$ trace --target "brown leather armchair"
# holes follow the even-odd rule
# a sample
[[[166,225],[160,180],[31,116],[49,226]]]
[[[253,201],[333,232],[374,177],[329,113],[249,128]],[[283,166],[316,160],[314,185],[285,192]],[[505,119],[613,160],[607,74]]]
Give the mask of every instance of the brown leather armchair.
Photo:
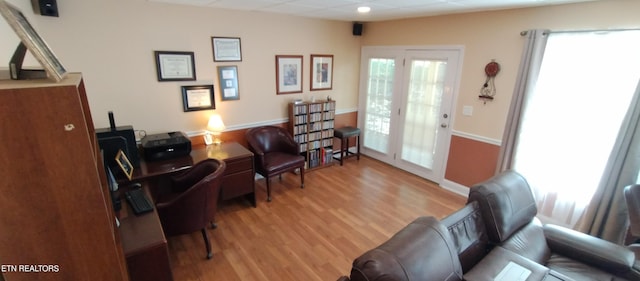
[[[470,190],[468,202],[477,202],[485,224],[490,244],[544,266],[549,269],[564,275],[573,280],[640,280],[640,265],[635,263],[635,256],[633,252],[624,247],[565,227],[549,224],[543,224],[536,218],[537,208],[533,195],[526,179],[516,171],[510,170],[495,176],[485,182],[474,185]],[[465,277],[469,276],[468,272]]]
[[[271,201],[270,178],[277,175],[290,171],[300,170],[301,188],[304,188],[304,172],[305,158],[299,154],[299,144],[295,142],[291,134],[283,128],[274,126],[265,126],[249,129],[246,133],[246,138],[249,145],[249,149],[255,154],[255,165],[257,173],[265,177],[267,186],[267,201]]]
[[[164,232],[166,236],[172,236],[186,234],[201,230],[204,240],[207,252],[207,257],[209,260],[213,256],[206,228],[210,222],[215,228],[214,219],[217,208],[217,204],[220,192],[220,187],[222,175],[226,169],[226,165],[223,161],[215,159],[208,159],[198,163],[185,172],[170,179],[171,188],[171,192],[159,195],[156,200],[156,206]]]
[[[630,226],[629,228],[630,234],[635,241],[632,242],[637,242],[640,238],[640,184],[636,184],[625,187],[624,192],[624,196],[627,207]]]

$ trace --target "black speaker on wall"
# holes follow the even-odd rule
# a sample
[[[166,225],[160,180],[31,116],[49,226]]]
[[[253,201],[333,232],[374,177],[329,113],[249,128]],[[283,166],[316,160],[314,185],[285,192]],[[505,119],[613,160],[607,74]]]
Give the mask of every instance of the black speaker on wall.
[[[363,31],[363,24],[361,23],[353,23],[353,29],[352,34],[355,36],[361,36]]]
[[[32,0],[32,5],[35,13],[38,14],[45,16],[59,17],[57,4],[56,0]]]

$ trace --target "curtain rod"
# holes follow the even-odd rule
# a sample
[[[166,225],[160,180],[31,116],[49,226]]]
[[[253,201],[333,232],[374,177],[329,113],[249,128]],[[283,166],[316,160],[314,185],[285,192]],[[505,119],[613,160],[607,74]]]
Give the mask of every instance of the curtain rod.
[[[552,31],[548,31],[548,33],[576,33],[595,32],[606,32],[627,31],[636,31],[640,30],[640,28],[629,28],[627,29],[623,28],[619,28],[617,29],[596,29],[584,30],[580,30]],[[520,34],[521,36],[525,36],[528,34],[528,30],[524,30],[526,31],[521,31]]]

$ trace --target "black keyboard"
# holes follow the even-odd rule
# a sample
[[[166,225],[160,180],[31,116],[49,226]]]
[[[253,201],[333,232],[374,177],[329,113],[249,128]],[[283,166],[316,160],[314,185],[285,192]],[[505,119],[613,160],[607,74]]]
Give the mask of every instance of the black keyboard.
[[[129,204],[132,208],[135,214],[137,215],[149,212],[153,210],[153,205],[147,197],[142,189],[143,188],[135,188],[124,193]]]

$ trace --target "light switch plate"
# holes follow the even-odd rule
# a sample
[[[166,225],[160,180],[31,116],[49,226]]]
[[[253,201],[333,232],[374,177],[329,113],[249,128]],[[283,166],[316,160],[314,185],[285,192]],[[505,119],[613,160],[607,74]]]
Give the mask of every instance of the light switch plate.
[[[465,116],[472,116],[473,112],[473,107],[471,106],[463,106],[463,109],[462,114]]]

